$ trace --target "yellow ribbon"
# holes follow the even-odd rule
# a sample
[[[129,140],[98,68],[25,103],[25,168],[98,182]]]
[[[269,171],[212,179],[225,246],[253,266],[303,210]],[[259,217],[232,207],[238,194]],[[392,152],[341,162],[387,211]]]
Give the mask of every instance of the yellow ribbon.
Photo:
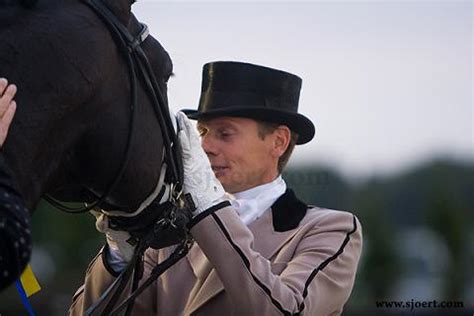
[[[20,278],[21,282],[27,296],[28,297],[29,297],[34,294],[41,290],[41,287],[32,270],[30,265],[29,263],[23,272]]]

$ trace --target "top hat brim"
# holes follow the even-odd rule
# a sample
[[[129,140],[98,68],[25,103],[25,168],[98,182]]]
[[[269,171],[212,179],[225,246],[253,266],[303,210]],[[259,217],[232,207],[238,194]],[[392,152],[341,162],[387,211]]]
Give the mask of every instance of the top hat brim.
[[[209,110],[205,112],[201,112],[191,109],[183,109],[182,111],[191,119],[199,120],[225,116],[249,118],[261,121],[285,125],[298,134],[298,138],[296,144],[299,145],[304,144],[312,140],[315,134],[315,125],[306,117],[298,113],[259,107],[241,107],[243,108],[236,107],[230,108],[226,108]]]

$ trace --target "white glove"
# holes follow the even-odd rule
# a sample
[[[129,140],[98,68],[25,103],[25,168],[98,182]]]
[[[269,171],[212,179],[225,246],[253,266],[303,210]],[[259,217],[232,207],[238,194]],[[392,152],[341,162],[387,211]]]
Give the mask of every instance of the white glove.
[[[94,211],[90,211],[96,218],[96,229],[100,232],[106,234],[107,243],[111,251],[118,255],[126,262],[130,262],[133,256],[136,247],[128,242],[131,237],[128,232],[124,231],[115,230],[109,227],[109,222],[108,217],[104,214],[100,212]]]
[[[183,112],[178,112],[177,114],[178,128],[179,126],[178,138],[180,142],[182,153],[184,176],[183,191],[190,194],[197,209],[194,211],[193,215],[196,215],[226,200],[225,196],[225,192],[221,184],[216,177],[212,169],[208,158],[201,145],[201,142],[196,129],[187,117]]]

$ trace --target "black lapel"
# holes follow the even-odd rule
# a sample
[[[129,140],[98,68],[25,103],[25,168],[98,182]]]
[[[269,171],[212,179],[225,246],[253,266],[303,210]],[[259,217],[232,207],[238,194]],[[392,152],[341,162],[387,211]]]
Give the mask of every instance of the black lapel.
[[[298,199],[294,193],[292,189],[287,189],[286,192],[275,201],[271,208],[272,209],[273,221],[274,230],[278,232],[284,232],[296,228],[304,217],[308,208],[307,204]]]

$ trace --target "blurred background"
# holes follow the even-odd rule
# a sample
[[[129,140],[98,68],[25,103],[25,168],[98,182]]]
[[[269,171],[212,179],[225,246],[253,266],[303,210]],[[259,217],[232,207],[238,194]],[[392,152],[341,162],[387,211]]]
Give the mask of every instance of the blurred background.
[[[312,119],[317,128],[316,138],[310,143],[297,148],[285,173],[286,181],[304,201],[317,206],[353,211],[363,224],[364,249],[354,290],[345,310],[345,315],[398,315],[408,311],[401,309],[377,309],[375,301],[463,301],[464,308],[440,309],[415,309],[411,314],[438,315],[472,315],[474,310],[474,205],[473,62],[473,1],[467,1],[209,1],[139,1],[134,6],[135,15],[150,27],[151,32],[169,52],[174,62],[174,75],[169,84],[169,100],[173,109],[196,107],[199,99],[202,64],[217,60],[236,60],[254,63],[289,71],[303,78],[303,87],[300,100],[300,112]],[[34,248],[32,266],[43,289],[30,298],[37,315],[65,315],[74,291],[82,284],[87,265],[104,242],[102,236],[95,231],[93,217],[89,215],[67,215],[42,202],[33,218]],[[0,295],[0,315],[27,315],[13,286]]]

